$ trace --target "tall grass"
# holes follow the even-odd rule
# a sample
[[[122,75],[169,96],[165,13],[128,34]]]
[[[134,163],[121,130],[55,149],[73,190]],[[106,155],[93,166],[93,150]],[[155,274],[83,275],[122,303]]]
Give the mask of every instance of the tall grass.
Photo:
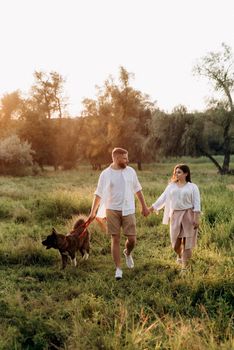
[[[139,205],[137,203],[137,214],[138,242],[134,252],[135,268],[130,270],[125,267],[123,258],[123,279],[119,282],[114,280],[114,268],[110,253],[110,239],[96,221],[90,226],[91,238],[91,253],[89,261],[84,261],[78,255],[78,268],[68,265],[64,271],[60,270],[61,261],[58,251],[45,249],[40,242],[51,232],[52,225],[61,233],[68,233],[78,216],[88,214],[99,173],[93,172],[84,166],[77,171],[48,172],[40,176],[24,178],[1,177],[0,194],[0,323],[0,350],[23,349],[65,349],[148,350],[152,349],[193,350],[221,349],[228,350],[233,349],[233,252],[234,218],[233,209],[234,189],[233,176],[222,177],[216,174],[216,170],[202,160],[197,160],[191,164],[193,181],[199,185],[202,198],[202,217],[197,249],[195,249],[189,272],[186,276],[181,276],[174,254],[170,246],[168,227],[162,224],[162,213],[145,218],[140,215]],[[172,169],[177,160],[173,162],[147,165],[139,175],[144,191],[146,201],[150,205],[165,187],[170,177]],[[121,250],[124,246],[124,239],[121,239]]]

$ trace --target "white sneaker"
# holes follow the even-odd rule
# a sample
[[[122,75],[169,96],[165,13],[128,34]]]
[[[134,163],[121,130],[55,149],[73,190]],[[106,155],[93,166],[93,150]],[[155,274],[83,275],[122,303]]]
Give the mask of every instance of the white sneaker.
[[[182,257],[181,259],[178,255],[176,261],[178,264],[182,264]]]
[[[118,280],[122,279],[122,275],[123,273],[121,269],[120,268],[116,268],[115,276],[116,280]]]
[[[129,255],[127,255],[127,249],[124,249],[123,253],[125,257],[126,261],[126,264],[128,268],[134,268],[134,262],[131,254]]]

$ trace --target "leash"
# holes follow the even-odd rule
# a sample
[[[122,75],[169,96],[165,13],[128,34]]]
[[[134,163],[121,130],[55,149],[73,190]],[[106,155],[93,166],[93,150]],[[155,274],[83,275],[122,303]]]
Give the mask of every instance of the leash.
[[[83,231],[79,234],[79,238],[82,238],[87,232],[87,228],[91,223],[94,219],[93,217],[93,219],[89,219],[78,227],[83,227]],[[74,232],[71,232],[71,236],[73,233]]]

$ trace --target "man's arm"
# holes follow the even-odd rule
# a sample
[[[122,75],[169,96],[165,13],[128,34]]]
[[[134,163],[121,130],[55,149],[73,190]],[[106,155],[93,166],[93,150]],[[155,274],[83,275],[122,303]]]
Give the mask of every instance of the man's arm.
[[[100,203],[101,197],[97,195],[94,195],[93,201],[89,217],[87,218],[91,220],[92,220],[96,217],[96,213]]]
[[[141,212],[144,216],[148,216],[150,212],[145,202],[144,196],[142,192],[143,191],[139,191],[137,192],[136,193],[136,194],[140,203],[142,208]]]

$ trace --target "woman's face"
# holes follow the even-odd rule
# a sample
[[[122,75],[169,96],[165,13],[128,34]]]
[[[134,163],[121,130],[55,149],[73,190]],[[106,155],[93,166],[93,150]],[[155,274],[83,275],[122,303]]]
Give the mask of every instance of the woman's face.
[[[183,170],[179,168],[176,168],[175,171],[175,177],[177,181],[182,181],[182,182],[186,181],[186,179],[187,173],[183,172]]]

